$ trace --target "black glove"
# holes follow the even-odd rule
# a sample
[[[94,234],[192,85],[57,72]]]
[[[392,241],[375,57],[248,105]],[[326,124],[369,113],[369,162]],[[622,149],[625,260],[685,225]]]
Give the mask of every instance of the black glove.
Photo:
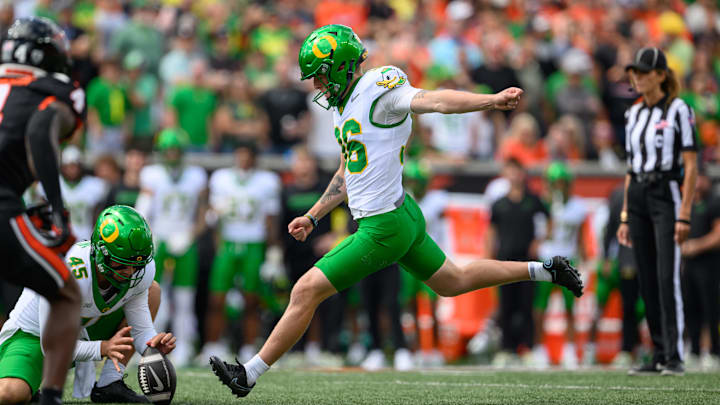
[[[26,214],[37,232],[42,237],[37,239],[59,255],[65,255],[75,242],[76,238],[72,232],[69,219],[69,212],[65,209],[53,211],[49,203],[44,202],[42,203],[34,204],[27,207]]]

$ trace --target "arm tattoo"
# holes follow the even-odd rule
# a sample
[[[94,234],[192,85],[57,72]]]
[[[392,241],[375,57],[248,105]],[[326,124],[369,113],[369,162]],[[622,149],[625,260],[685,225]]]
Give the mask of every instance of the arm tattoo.
[[[420,99],[424,97],[427,92],[427,90],[421,90],[412,98],[415,99]]]
[[[320,202],[322,203],[326,203],[332,200],[336,196],[342,194],[342,188],[344,184],[344,178],[339,175],[335,175],[331,183],[323,195]]]

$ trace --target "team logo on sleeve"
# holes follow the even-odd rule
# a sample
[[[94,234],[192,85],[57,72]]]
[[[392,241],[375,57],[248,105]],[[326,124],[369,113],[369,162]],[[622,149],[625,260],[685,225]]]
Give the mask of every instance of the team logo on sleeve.
[[[399,73],[391,68],[386,68],[381,72],[383,80],[376,82],[376,85],[390,89],[400,86],[406,83],[406,79],[398,74]]]

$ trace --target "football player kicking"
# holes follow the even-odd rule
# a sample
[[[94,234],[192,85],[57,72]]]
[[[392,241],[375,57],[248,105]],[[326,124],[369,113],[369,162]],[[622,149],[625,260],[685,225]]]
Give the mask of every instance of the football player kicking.
[[[167,354],[175,348],[175,337],[170,333],[156,333],[152,321],[160,303],[160,286],[154,281],[153,244],[151,232],[144,218],[131,207],[119,205],[104,209],[97,220],[90,241],[76,243],[66,254],[66,262],[80,289],[82,297],[81,315],[83,327],[73,355],[76,373],[74,394],[79,397],[90,395],[92,402],[113,403],[148,403],[145,397],[134,392],[123,382],[123,371],[134,350],[141,353],[150,345]],[[41,384],[43,366],[43,332],[49,311],[48,303],[35,292],[25,288],[9,318],[0,331],[0,367],[3,376],[0,380],[0,388],[13,396],[3,395],[4,402],[11,404],[28,402]],[[94,362],[107,358],[99,378],[96,383]]]
[[[256,379],[292,347],[305,331],[319,303],[328,297],[353,285],[371,273],[397,262],[441,296],[454,296],[477,289],[524,280],[552,281],[569,289],[577,296],[581,296],[583,287],[578,273],[566,259],[558,256],[545,262],[507,262],[482,259],[461,267],[454,264],[427,234],[423,214],[414,199],[405,193],[402,186],[403,157],[405,145],[411,133],[411,113],[460,113],[491,109],[509,110],[518,105],[522,89],[508,88],[497,94],[476,94],[452,90],[427,91],[411,87],[404,72],[394,66],[384,66],[364,73],[358,68],[368,54],[356,34],[349,27],[329,24],[314,31],[303,42],[299,55],[302,79],[313,79],[315,88],[321,91],[314,99],[319,103],[324,96],[326,107],[333,108],[335,135],[341,147],[341,164],[325,193],[305,216],[295,218],[288,226],[289,234],[303,242],[322,217],[347,198],[351,212],[359,224],[359,229],[328,253],[303,275],[293,287],[288,307],[258,354],[245,364],[228,364],[215,357],[209,358],[213,371],[237,396],[246,396],[254,386]]]

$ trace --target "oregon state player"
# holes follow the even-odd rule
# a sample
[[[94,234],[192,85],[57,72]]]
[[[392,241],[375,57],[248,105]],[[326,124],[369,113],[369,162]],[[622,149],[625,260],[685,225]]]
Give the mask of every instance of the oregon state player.
[[[40,393],[42,404],[60,404],[68,366],[71,361],[79,328],[80,312],[80,293],[61,256],[73,245],[74,240],[60,191],[58,165],[58,144],[69,138],[83,121],[86,115],[84,92],[70,81],[67,75],[70,65],[69,44],[62,30],[50,20],[34,17],[15,20],[5,35],[0,50],[0,254],[6,262],[0,271],[0,277],[10,282],[31,288],[46,298],[51,306],[42,341],[44,354],[43,383]],[[48,204],[42,207],[25,208],[20,195],[37,179],[46,193]],[[0,403],[27,402],[30,398],[30,389],[15,390],[0,385]],[[27,362],[22,346],[8,350],[5,341],[0,348],[1,362]],[[11,379],[23,376],[6,375],[9,368],[0,370],[0,378]]]

